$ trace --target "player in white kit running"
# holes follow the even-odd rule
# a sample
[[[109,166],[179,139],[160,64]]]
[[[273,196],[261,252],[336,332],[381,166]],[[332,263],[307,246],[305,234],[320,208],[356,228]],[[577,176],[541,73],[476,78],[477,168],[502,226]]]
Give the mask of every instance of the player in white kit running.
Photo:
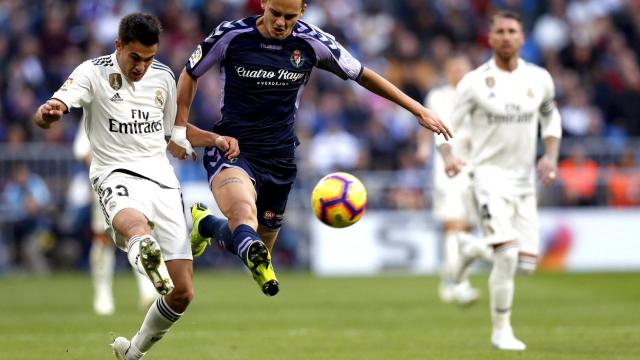
[[[491,17],[489,42],[494,54],[489,61],[465,76],[457,86],[456,100],[450,121],[455,134],[462,128],[468,128],[471,134],[471,152],[469,164],[475,197],[486,242],[494,248],[493,265],[489,279],[490,303],[493,327],[491,341],[494,347],[504,350],[524,350],[527,346],[514,336],[510,319],[514,290],[514,278],[517,271],[530,274],[535,270],[538,254],[539,236],[535,181],[537,133],[539,127],[544,141],[544,154],[537,162],[538,177],[545,186],[555,181],[561,130],[560,116],[554,103],[555,91],[551,75],[544,69],[526,62],[519,57],[519,51],[525,39],[519,15],[506,11],[499,11]],[[444,160],[447,173],[454,177],[462,168],[462,162],[456,157],[449,144],[440,144],[439,148]]]
[[[476,301],[479,296],[479,291],[471,287],[466,271],[461,282],[455,282],[455,273],[460,259],[459,252],[461,240],[474,241],[471,231],[476,223],[476,219],[471,192],[471,183],[466,166],[461,175],[450,178],[446,175],[442,158],[434,155],[432,169],[433,189],[432,193],[433,203],[433,215],[441,223],[443,234],[443,259],[440,272],[441,280],[438,291],[440,299],[445,303],[457,302],[462,305],[468,305]],[[425,100],[425,106],[433,110],[444,119],[448,119],[451,113],[455,96],[455,87],[464,75],[471,70],[471,65],[467,57],[462,54],[448,58],[444,65],[444,76],[447,83],[430,90]],[[456,156],[463,161],[467,161],[470,150],[470,135],[467,129],[463,128],[456,132],[456,141],[450,143]],[[418,131],[418,141],[417,158],[423,162],[427,160],[431,152],[434,136],[428,131]]]
[[[237,156],[239,152],[235,139],[203,131],[191,126],[187,128],[174,126],[176,107],[176,85],[174,75],[170,68],[154,59],[158,49],[161,26],[157,17],[147,14],[136,13],[125,16],[120,22],[115,53],[86,61],[77,67],[58,91],[44,104],[39,107],[33,121],[41,128],[48,128],[72,107],[82,107],[87,135],[90,141],[93,155],[90,170],[90,181],[100,200],[104,215],[116,245],[125,251],[132,266],[149,277],[161,297],[150,307],[141,326],[131,341],[123,337],[117,337],[112,345],[115,356],[121,360],[140,359],[170,328],[183,314],[194,295],[192,280],[192,259],[179,183],[166,154],[167,144],[165,137],[170,137],[169,147],[177,145],[191,153],[191,146],[218,146],[229,156]]]
[[[91,202],[91,218],[90,223],[92,240],[89,256],[89,264],[94,290],[93,308],[95,313],[99,315],[112,315],[115,311],[115,304],[113,296],[112,284],[115,265],[115,258],[113,242],[109,237],[108,228],[97,194],[92,191]],[[76,133],[73,145],[74,157],[90,167],[92,157],[91,146],[85,130],[84,121],[81,122]],[[137,282],[139,295],[139,306],[146,310],[158,296],[153,284],[133,267],[133,272]]]

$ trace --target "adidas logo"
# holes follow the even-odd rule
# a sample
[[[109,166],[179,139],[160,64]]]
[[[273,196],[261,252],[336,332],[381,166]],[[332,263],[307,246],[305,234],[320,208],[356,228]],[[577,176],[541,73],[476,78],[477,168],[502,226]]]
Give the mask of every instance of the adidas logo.
[[[123,98],[120,97],[119,93],[116,92],[111,98],[110,101],[115,102],[122,102],[124,101]]]

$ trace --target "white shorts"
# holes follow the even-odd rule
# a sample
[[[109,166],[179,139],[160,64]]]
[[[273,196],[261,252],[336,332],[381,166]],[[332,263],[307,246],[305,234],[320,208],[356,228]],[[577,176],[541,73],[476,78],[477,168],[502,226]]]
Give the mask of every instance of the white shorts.
[[[452,178],[447,177],[442,169],[442,174],[434,174],[433,209],[433,214],[436,219],[442,222],[454,220],[464,221],[470,224],[476,224],[476,219],[473,199],[472,186],[468,171],[464,170],[456,176]]]
[[[167,188],[147,179],[123,173],[113,172],[98,186],[98,192],[108,225],[111,226],[111,221],[120,210],[127,208],[136,209],[146,216],[152,229],[152,234],[159,244],[165,261],[180,259],[192,259],[191,247],[187,237],[187,229],[181,193],[179,189]],[[117,246],[122,248],[124,239],[111,228],[113,238]]]
[[[514,240],[518,243],[519,251],[535,255],[539,255],[539,230],[536,195],[532,194],[517,196],[506,196],[495,189],[491,190],[480,186],[475,182],[474,187],[474,193],[477,203],[481,228],[489,244],[497,244]]]

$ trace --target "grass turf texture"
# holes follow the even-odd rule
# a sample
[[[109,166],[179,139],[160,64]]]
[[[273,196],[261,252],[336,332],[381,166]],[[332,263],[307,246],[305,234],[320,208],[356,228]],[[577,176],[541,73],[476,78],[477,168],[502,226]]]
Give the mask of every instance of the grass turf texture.
[[[501,352],[491,348],[486,275],[476,276],[471,280],[482,288],[483,298],[476,305],[465,309],[439,303],[436,293],[437,277],[390,276],[366,278],[317,278],[301,273],[281,274],[282,292],[272,299],[262,295],[248,273],[197,271],[195,275],[196,299],[185,316],[144,359],[185,360],[189,359],[226,360],[254,359],[303,360],[325,359],[329,360],[478,359],[639,359],[640,352],[640,274],[538,274],[530,278],[518,278],[513,323],[517,334],[529,347],[524,353]],[[109,347],[113,334],[131,337],[143,318],[143,311],[137,308],[137,291],[131,274],[123,273],[115,278],[116,315],[98,318],[91,310],[91,284],[88,274],[63,274],[44,279],[17,277],[0,277],[0,359],[12,360],[31,359],[114,359]]]

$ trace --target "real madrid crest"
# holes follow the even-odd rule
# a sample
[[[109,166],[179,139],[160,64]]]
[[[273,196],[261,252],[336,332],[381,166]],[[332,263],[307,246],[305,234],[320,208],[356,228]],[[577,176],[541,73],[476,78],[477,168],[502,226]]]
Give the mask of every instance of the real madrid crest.
[[[486,86],[490,88],[494,87],[495,83],[495,81],[494,77],[490,76],[485,78],[485,82]]]
[[[531,98],[535,97],[534,96],[534,94],[532,88],[528,88],[527,92],[527,96]]]
[[[117,91],[121,88],[122,84],[122,77],[120,73],[110,73],[108,77],[109,83],[112,89],[116,91]]]
[[[155,93],[155,102],[159,107],[163,107],[165,99],[162,90],[156,90]]]
[[[292,53],[290,60],[291,63],[294,67],[299,68],[302,66],[305,60],[300,50],[296,49]]]

